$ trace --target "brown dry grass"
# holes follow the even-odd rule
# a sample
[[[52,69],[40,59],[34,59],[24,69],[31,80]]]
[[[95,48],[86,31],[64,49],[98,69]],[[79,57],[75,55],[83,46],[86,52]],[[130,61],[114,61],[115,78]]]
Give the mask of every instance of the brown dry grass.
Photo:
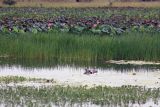
[[[78,2],[80,3],[74,2],[41,2],[43,1],[39,2],[17,2],[17,4],[13,6],[16,7],[71,7],[69,8],[74,7],[110,7],[108,6],[117,7],[160,7],[160,2],[113,2],[111,6],[110,3],[106,0],[95,0],[92,2]],[[7,7],[1,3],[2,0],[0,2],[0,6],[3,7]]]
[[[115,2],[113,5],[113,7],[160,7],[160,2]]]

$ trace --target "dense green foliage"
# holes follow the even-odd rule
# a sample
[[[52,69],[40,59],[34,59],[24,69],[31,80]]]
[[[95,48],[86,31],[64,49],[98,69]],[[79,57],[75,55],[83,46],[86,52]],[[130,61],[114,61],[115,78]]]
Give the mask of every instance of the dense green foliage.
[[[56,30],[60,32],[73,33],[81,33],[81,34],[86,32],[94,34],[104,35],[105,34],[115,36],[115,35],[119,35],[126,32],[131,32],[135,31],[142,32],[152,32],[152,33],[156,32],[160,32],[160,24],[159,20],[148,19],[130,18],[126,17],[128,16],[118,15],[120,16],[114,15],[110,17],[105,19],[104,19],[96,17],[78,18],[63,17],[63,16],[58,18],[44,19],[39,20],[34,18],[16,18],[6,17],[0,20],[0,32],[7,33],[22,33],[31,32],[37,34],[35,33],[42,32],[48,32],[54,30]]]
[[[54,60],[75,61],[90,61],[88,62],[95,61],[101,61],[113,59],[116,60],[124,59],[129,60],[148,60],[159,61],[160,59],[160,38],[159,33],[141,33],[137,32],[127,33],[123,35],[115,37],[107,36],[96,36],[88,34],[78,35],[56,32],[58,31],[52,31],[54,32],[47,33],[29,34],[31,33],[23,34],[16,34],[12,35],[8,34],[0,34],[0,56],[3,57],[7,57],[19,59],[30,59],[43,61],[44,60]]]
[[[0,8],[1,15],[0,16],[0,32],[5,32],[3,33],[10,32],[22,33],[29,32],[35,33],[40,32],[48,32],[55,29],[61,32],[81,33],[88,32],[95,34],[120,35],[119,34],[126,32],[138,31],[145,32],[160,32],[160,15],[159,17],[160,12],[159,9],[155,9],[135,8],[83,8]]]

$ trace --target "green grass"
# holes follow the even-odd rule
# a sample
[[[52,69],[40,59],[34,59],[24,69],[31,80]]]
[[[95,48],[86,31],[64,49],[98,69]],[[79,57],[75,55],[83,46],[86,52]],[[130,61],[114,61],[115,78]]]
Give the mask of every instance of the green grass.
[[[153,99],[154,102],[157,103],[159,98],[160,98],[160,90],[158,89],[146,89],[142,87],[125,86],[119,87],[102,87],[100,86],[91,88],[83,87],[72,87],[68,86],[66,87],[58,86],[55,86],[51,87],[43,87],[39,88],[29,87],[8,87],[0,88],[0,99],[1,103],[5,103],[8,105],[12,104],[12,106],[15,105],[15,106],[20,104],[24,106],[25,104],[27,107],[31,107],[34,105],[39,107],[40,106],[44,105],[48,107],[50,107],[52,103],[60,106],[70,104],[70,106],[76,103],[80,105],[89,102],[93,104],[104,106],[118,105],[121,107],[128,107],[129,102],[130,103],[132,104],[136,103],[141,104],[146,103],[149,99]]]
[[[26,60],[28,59],[33,60],[45,61],[50,60],[65,61],[71,62],[69,61],[82,61],[93,62],[109,60],[113,59],[114,60],[140,60],[159,61],[160,59],[160,38],[159,33],[145,33],[133,32],[128,34],[124,34],[120,36],[112,36],[114,37],[107,36],[91,35],[87,34],[79,35],[64,33],[62,33],[55,31],[50,33],[26,34],[11,34],[13,35],[7,34],[0,34],[0,54],[1,58],[3,57],[7,58],[7,57]]]

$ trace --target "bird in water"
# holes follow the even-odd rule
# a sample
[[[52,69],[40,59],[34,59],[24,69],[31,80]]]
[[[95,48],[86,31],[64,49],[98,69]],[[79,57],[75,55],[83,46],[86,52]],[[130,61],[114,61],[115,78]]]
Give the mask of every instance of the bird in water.
[[[98,73],[98,72],[95,68],[93,69],[87,69],[86,67],[84,74],[86,74],[86,75]]]

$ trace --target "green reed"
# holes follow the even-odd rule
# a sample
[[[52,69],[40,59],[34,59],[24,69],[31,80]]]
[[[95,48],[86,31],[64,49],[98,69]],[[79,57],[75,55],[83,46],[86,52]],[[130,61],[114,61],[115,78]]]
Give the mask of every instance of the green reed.
[[[56,61],[69,61],[67,62],[76,61],[84,61],[93,62],[109,60],[113,59],[114,60],[119,60],[123,59],[126,60],[144,60],[159,61],[160,59],[160,38],[159,33],[143,33],[137,32],[127,33],[122,35],[116,36],[99,35],[87,34],[77,34],[61,33],[57,31],[52,31],[54,32],[47,33],[29,34],[31,33],[23,34],[0,34],[0,57],[3,58],[10,58],[23,59],[23,60],[27,59],[43,61],[55,60]]]

